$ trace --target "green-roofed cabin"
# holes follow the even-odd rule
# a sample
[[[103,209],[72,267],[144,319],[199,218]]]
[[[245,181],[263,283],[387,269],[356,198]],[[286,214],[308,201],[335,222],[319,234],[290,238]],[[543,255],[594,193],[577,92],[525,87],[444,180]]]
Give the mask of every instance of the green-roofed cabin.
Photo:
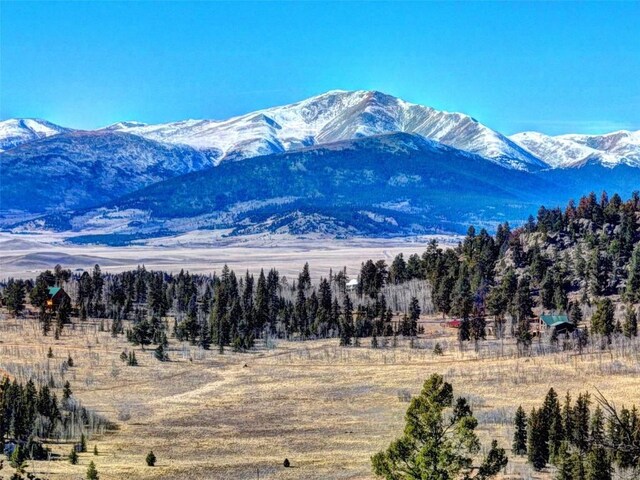
[[[62,300],[66,298],[70,302],[71,300],[68,294],[60,287],[48,287],[48,297],[46,302],[46,306],[49,311],[53,312],[57,312]]]
[[[575,330],[575,325],[569,320],[567,315],[561,315],[541,314],[540,317],[540,327],[542,327],[555,330],[558,333],[569,333]]]

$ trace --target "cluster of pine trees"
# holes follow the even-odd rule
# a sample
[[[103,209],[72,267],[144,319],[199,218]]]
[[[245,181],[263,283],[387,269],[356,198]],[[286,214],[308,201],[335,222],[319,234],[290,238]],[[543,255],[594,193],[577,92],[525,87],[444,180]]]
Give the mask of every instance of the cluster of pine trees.
[[[291,283],[274,268],[256,277],[248,272],[239,277],[225,265],[220,275],[193,275],[183,271],[176,275],[160,272],[149,272],[143,266],[136,270],[117,274],[103,274],[97,264],[91,274],[74,275],[58,266],[55,270],[42,272],[34,282],[10,280],[4,291],[5,302],[12,304],[12,292],[20,291],[22,311],[27,295],[34,307],[39,308],[42,330],[47,336],[53,328],[56,339],[70,319],[72,305],[63,303],[54,314],[44,307],[50,286],[64,286],[75,300],[74,305],[81,320],[89,316],[111,320],[112,335],[125,334],[134,345],[156,345],[155,354],[159,360],[167,360],[168,334],[208,349],[213,345],[222,350],[228,346],[238,351],[252,348],[256,339],[269,337],[306,339],[313,338],[339,337],[343,345],[358,344],[360,338],[370,336],[417,335],[417,319],[421,310],[416,298],[411,299],[402,322],[392,322],[393,313],[381,289],[388,284],[396,285],[417,277],[406,273],[403,258],[399,255],[389,270],[383,262],[376,262],[377,276],[375,291],[369,285],[366,297],[346,290],[348,278],[344,270],[321,279],[312,285],[308,263]],[[366,285],[370,262],[363,263],[360,283]],[[164,319],[169,312],[176,318],[172,329]],[[125,329],[124,320],[132,320],[131,327]]]
[[[498,226],[495,236],[489,235],[484,229],[477,233],[474,227],[470,227],[465,238],[455,249],[441,249],[433,241],[422,256],[419,269],[411,269],[418,277],[427,279],[433,287],[434,306],[441,314],[459,316],[462,322],[459,335],[461,340],[484,338],[484,326],[482,320],[486,314],[494,315],[496,336],[504,333],[506,317],[511,317],[511,331],[525,347],[531,342],[528,323],[537,305],[548,311],[565,312],[576,325],[584,320],[583,307],[597,305],[597,311],[592,323],[592,332],[609,337],[615,333],[623,333],[628,337],[637,336],[637,304],[640,300],[640,196],[636,192],[624,203],[617,194],[610,199],[604,192],[598,202],[594,193],[580,199],[578,207],[571,200],[565,210],[540,208],[537,220],[531,217],[525,225],[513,231],[507,223]],[[625,322],[616,322],[613,318],[614,305],[609,297],[615,295],[627,304]]]
[[[9,380],[5,376],[0,382],[0,445],[4,445],[5,440],[12,440],[14,447],[13,458],[21,462],[25,459],[46,459],[48,453],[41,443],[45,439],[68,439],[73,432],[93,431],[107,426],[106,421],[94,413],[87,410],[74,398],[68,381],[63,385],[61,401],[55,393],[55,385],[51,384],[37,385],[32,379],[24,384]]]
[[[574,403],[568,392],[562,404],[553,388],[547,394],[541,407],[532,409],[528,416],[521,406],[517,409],[514,421],[515,427],[512,453],[519,455],[527,455],[528,460],[536,470],[540,470],[551,464],[556,467],[556,480],[610,480],[615,468],[629,476],[640,472],[640,414],[634,405],[632,409],[623,408],[618,411],[609,404],[605,399],[600,397],[595,409],[591,411],[591,396],[587,393],[580,393]]]

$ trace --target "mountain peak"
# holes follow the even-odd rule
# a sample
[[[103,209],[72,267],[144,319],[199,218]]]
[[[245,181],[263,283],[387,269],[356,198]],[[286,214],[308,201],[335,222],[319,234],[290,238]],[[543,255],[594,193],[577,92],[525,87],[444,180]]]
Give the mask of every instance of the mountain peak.
[[[524,132],[513,135],[509,138],[553,167],[561,168],[574,167],[589,164],[601,164],[608,167],[612,167],[622,164],[636,167],[640,167],[640,132],[622,130],[600,135],[568,134],[551,136],[536,132]]]
[[[0,151],[4,151],[32,141],[70,131],[71,130],[42,119],[34,118],[11,118],[0,122]]]
[[[411,103],[377,90],[332,90],[292,104],[264,109],[222,121],[205,120],[176,122],[158,125],[148,125],[126,122],[115,124],[119,130],[162,142],[187,145],[200,150],[215,152],[216,162],[238,160],[245,158],[368,136],[397,132],[413,133],[455,148],[475,153],[503,166],[523,170],[532,170],[549,167],[545,163],[507,138],[465,114],[439,111],[431,107]]]

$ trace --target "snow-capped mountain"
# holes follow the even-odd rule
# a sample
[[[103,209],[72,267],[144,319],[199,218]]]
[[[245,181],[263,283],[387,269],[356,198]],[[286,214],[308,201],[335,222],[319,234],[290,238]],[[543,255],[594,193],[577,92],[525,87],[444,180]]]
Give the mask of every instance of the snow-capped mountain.
[[[347,91],[336,90],[292,104],[260,110],[226,120],[186,120],[177,122],[151,125],[133,121],[118,122],[98,131],[124,132],[162,143],[192,147],[206,154],[216,165],[221,162],[290,151],[310,146],[394,132],[414,133],[458,149],[474,153],[503,166],[519,170],[533,171],[549,168],[571,168],[594,162],[609,166],[621,164],[640,167],[640,132],[621,131],[603,135],[571,135],[550,136],[535,132],[524,132],[507,137],[491,129],[465,114],[439,111],[429,107],[410,103],[398,98],[375,91]],[[0,151],[71,130],[41,120],[27,119],[10,119],[0,123]]]
[[[241,162],[224,162],[218,166],[161,181],[93,208],[55,213],[9,226],[16,232],[42,229],[63,232],[78,242],[122,244],[163,236],[177,236],[198,230],[214,230],[232,236],[271,234],[387,237],[434,233],[464,233],[470,223],[492,229],[499,222],[519,223],[543,204],[561,205],[592,190],[629,193],[640,185],[640,169],[622,165],[609,169],[593,164],[573,169],[549,169],[532,172],[516,170],[489,162],[483,157],[430,141],[416,134],[395,133],[348,140],[247,159]]]
[[[393,132],[415,133],[450,146],[477,154],[504,166],[521,170],[532,170],[548,167],[545,163],[504,136],[464,114],[439,111],[429,107],[408,103],[398,98],[375,91],[342,91],[336,90],[289,105],[261,110],[223,121],[201,120],[187,120],[179,122],[154,125],[131,125],[127,123],[118,124],[108,127],[163,142],[188,145],[201,150],[207,150],[216,155],[218,163],[224,160],[234,160],[292,150],[297,148]]]
[[[78,230],[121,231],[131,236],[181,232],[201,228],[223,228],[241,234],[264,231],[333,232],[337,235],[408,235],[412,232],[463,231],[466,223],[489,225],[508,219],[524,218],[541,204],[560,203],[593,190],[605,189],[626,194],[640,185],[640,132],[616,132],[605,135],[564,135],[553,137],[530,131],[508,138],[463,114],[438,111],[374,91],[333,91],[294,104],[262,110],[223,121],[195,120],[153,125],[125,120],[95,131],[69,130],[42,120],[8,120],[0,123],[0,207],[0,221],[9,217],[11,222],[57,212],[42,218],[53,228]]]
[[[589,135],[569,134],[554,136],[545,135],[537,132],[525,132],[512,135],[510,139],[550,165],[555,168],[569,168],[578,167],[588,163],[597,163],[607,167],[613,167],[619,165],[626,165],[634,167],[640,167],[640,131],[620,131],[602,135]]]
[[[52,214],[14,226],[15,230],[39,228],[97,236],[96,240],[110,242],[136,238],[179,234],[198,229],[226,230],[232,235],[267,233],[309,234],[319,232],[337,236],[360,235],[385,237],[420,233],[464,231],[471,218],[491,222],[498,211],[508,219],[516,218],[526,207],[537,208],[533,200],[544,184],[533,173],[511,169],[489,162],[483,157],[430,141],[416,134],[396,133],[359,138],[315,146],[284,153],[250,158],[240,162],[224,162],[216,167],[166,180],[93,208]],[[459,189],[453,201],[449,195],[454,186]]]
[[[214,163],[204,153],[187,146],[164,144],[122,132],[100,131],[74,131],[53,136],[13,148],[0,154],[0,170],[1,174],[0,205],[2,210],[20,210],[28,212],[42,212],[54,209],[80,208],[100,204],[156,182],[186,173],[212,167]]]
[[[44,120],[38,119],[9,119],[0,122],[0,152],[13,148],[19,145],[39,139],[48,137],[70,131],[70,129],[65,128]]]

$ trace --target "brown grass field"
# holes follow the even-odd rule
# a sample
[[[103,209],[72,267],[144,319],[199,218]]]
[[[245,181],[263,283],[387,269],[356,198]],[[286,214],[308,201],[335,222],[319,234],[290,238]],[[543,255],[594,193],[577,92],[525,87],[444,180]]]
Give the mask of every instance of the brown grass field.
[[[151,350],[135,349],[140,366],[130,367],[121,362],[118,354],[133,347],[121,337],[113,339],[108,332],[99,332],[98,323],[90,321],[67,327],[59,341],[43,336],[35,319],[13,319],[4,312],[0,315],[0,368],[23,380],[32,372],[52,372],[59,379],[59,364],[71,354],[76,365],[65,374],[77,398],[118,425],[118,430],[91,437],[78,465],[71,465],[66,459],[71,443],[49,445],[63,458],[46,462],[30,462],[29,470],[53,479],[83,479],[89,462],[94,460],[102,479],[372,479],[370,457],[397,436],[403,428],[403,416],[408,404],[400,398],[402,392],[417,393],[431,372],[441,373],[454,386],[454,394],[468,396],[480,424],[479,430],[485,446],[493,436],[510,451],[513,413],[520,403],[528,410],[540,404],[549,387],[554,387],[562,398],[568,389],[574,396],[580,391],[598,389],[618,405],[640,402],[640,360],[637,347],[613,354],[590,352],[580,355],[565,353],[517,359],[512,341],[505,341],[502,358],[495,355],[500,349],[496,340],[483,342],[478,353],[470,346],[460,354],[453,332],[431,319],[415,349],[402,340],[396,348],[371,349],[369,339],[363,339],[361,347],[340,348],[337,339],[300,342],[280,341],[269,349],[261,345],[252,353],[205,351],[170,339],[170,362],[162,363],[153,358]],[[511,456],[503,479],[551,479],[552,471],[534,473],[522,459]],[[144,457],[152,448],[158,458],[157,467],[147,467]],[[446,348],[441,358],[431,352],[436,339]],[[292,469],[281,466],[285,457],[291,461]],[[50,345],[55,357],[46,358]],[[96,444],[100,455],[92,455]]]

